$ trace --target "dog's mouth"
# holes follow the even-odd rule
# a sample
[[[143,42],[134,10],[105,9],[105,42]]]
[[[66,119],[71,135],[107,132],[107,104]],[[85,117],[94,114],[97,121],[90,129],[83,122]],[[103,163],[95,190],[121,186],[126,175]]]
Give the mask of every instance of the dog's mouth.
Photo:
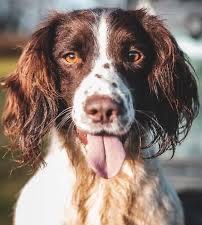
[[[98,175],[102,177],[107,179],[116,176],[119,172],[124,162],[126,156],[126,152],[123,146],[123,137],[119,137],[115,135],[110,134],[110,135],[105,133],[93,134],[82,132],[84,131],[77,130],[77,133],[80,140],[85,146],[86,151],[85,153],[85,157],[87,161],[90,168]]]

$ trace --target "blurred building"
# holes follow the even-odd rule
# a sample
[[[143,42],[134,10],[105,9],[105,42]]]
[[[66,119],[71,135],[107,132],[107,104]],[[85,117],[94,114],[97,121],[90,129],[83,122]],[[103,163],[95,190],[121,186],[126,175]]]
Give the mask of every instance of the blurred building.
[[[47,15],[49,11],[54,10],[65,11],[75,9],[87,8],[100,7],[108,7],[135,8],[138,0],[71,0],[34,0],[36,1],[28,0],[0,0],[0,32],[20,32],[18,33],[30,32],[34,29],[41,19]],[[169,21],[169,25],[172,30],[179,30],[183,32],[188,32],[192,37],[196,38],[201,37],[202,33],[202,0],[150,0],[157,14]],[[140,2],[144,2],[144,0],[139,0]]]
[[[53,10],[64,11],[76,9],[88,8],[101,7],[115,7],[126,8],[127,4],[125,0],[109,0],[111,1],[105,0],[42,0],[44,1],[38,0],[33,1],[31,0],[0,0],[0,32],[6,32],[10,31],[19,32],[31,32],[43,17],[48,14],[48,12]]]

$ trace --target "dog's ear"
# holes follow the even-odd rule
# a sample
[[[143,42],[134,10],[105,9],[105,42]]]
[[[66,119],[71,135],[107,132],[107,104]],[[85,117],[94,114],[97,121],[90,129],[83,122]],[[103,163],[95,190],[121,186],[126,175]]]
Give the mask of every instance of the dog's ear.
[[[10,137],[14,144],[21,150],[23,158],[23,162],[31,162],[39,157],[40,154],[39,147],[41,139],[47,132],[52,124],[53,121],[57,114],[57,93],[55,79],[56,81],[55,75],[52,69],[54,65],[51,59],[54,34],[59,18],[59,14],[55,14],[37,31],[32,36],[27,45],[26,45],[18,62],[16,70],[3,82],[4,86],[7,90],[6,102],[3,114],[3,124],[6,135]]]
[[[148,77],[148,82],[151,93],[153,93],[153,104],[152,109],[155,113],[157,121],[163,129],[159,129],[158,135],[160,138],[160,153],[168,149],[175,149],[176,144],[180,143],[185,138],[191,127],[193,120],[198,115],[199,104],[196,80],[193,75],[194,71],[190,65],[184,54],[180,49],[175,39],[166,28],[161,20],[160,20],[155,16],[149,15],[143,10],[138,10],[136,13],[136,17],[140,22],[148,34],[151,40],[153,46],[153,50],[155,55],[153,68]]]

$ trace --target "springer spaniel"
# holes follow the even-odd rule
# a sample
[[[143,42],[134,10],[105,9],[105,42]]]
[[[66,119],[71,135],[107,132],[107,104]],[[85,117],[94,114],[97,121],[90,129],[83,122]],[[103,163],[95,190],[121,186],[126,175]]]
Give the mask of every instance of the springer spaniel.
[[[199,105],[196,82],[190,67],[175,40],[158,17],[147,14],[144,10],[126,11],[119,9],[95,9],[91,10],[80,10],[62,14],[56,13],[34,34],[26,46],[20,58],[15,72],[4,81],[7,89],[7,98],[3,118],[5,132],[19,148],[21,153],[21,163],[35,165],[37,161],[42,163],[34,175],[22,190],[16,205],[14,225],[183,225],[183,210],[176,194],[164,177],[155,157],[168,150],[175,150],[176,145],[184,139],[190,129],[193,120],[197,114]],[[50,144],[45,160],[41,156],[41,148],[42,138],[50,131]],[[158,148],[151,148],[155,143]]]

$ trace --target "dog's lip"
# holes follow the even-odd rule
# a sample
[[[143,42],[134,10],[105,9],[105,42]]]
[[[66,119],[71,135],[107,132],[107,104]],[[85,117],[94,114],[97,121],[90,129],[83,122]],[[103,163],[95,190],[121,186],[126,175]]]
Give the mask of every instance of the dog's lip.
[[[87,133],[78,129],[76,129],[77,134],[79,138],[82,143],[82,144],[87,145],[88,141],[87,140]]]
[[[83,131],[79,129],[76,129],[76,130],[78,137],[82,144],[86,145],[88,144],[87,137],[88,134],[96,136],[111,136],[118,137],[119,140],[123,143],[124,143],[128,132],[122,135],[112,134],[114,133],[108,133],[104,131],[96,133],[92,133]]]

